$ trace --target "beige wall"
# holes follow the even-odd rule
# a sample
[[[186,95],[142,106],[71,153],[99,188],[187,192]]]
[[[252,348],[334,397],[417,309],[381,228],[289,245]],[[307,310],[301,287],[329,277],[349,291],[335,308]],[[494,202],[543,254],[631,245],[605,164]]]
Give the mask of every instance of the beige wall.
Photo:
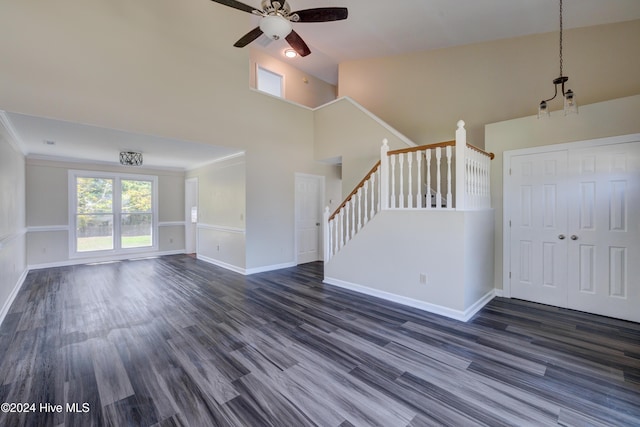
[[[184,172],[142,168],[131,169],[125,167],[34,159],[26,160],[26,225],[28,229],[26,246],[27,250],[27,265],[34,267],[69,263],[69,221],[68,178],[69,170],[101,171],[134,174],[154,175],[158,177],[158,219],[160,223],[158,234],[158,252],[171,252],[184,250],[184,225],[176,224],[184,221]]]
[[[397,56],[349,61],[339,65],[339,96],[349,96],[383,119],[418,144],[425,144],[450,139],[451,131],[458,119],[463,119],[467,125],[469,143],[484,147],[484,124],[536,114],[539,100],[553,96],[553,79],[559,75],[558,36],[557,32]],[[578,103],[583,105],[640,93],[640,20],[622,23],[568,30],[564,32],[564,74],[570,76],[568,87],[574,90]],[[553,111],[561,107],[561,102],[555,101],[549,105]]]
[[[379,118],[372,115],[352,100],[347,98],[342,98],[336,101],[316,109],[314,116],[314,158],[319,161],[342,163],[342,199],[348,195],[365,176],[380,158],[380,151],[383,139],[387,138],[390,149],[406,148],[410,142],[404,137]],[[450,133],[450,140],[455,133],[455,126]]]
[[[0,322],[3,320],[9,308],[9,304],[14,296],[18,286],[23,282],[27,270],[26,261],[25,212],[25,158],[20,152],[12,136],[0,120]]]
[[[187,178],[198,177],[198,208],[197,253],[199,257],[241,271],[246,268],[246,168],[245,155],[240,155],[187,172]]]
[[[539,119],[535,115],[492,124],[486,125],[486,149],[496,154],[491,166],[491,181],[492,205],[495,210],[495,273],[496,288],[502,289],[503,277],[503,159],[505,151],[614,136],[636,133],[640,133],[640,95],[628,97],[582,106],[579,110],[579,114],[566,116],[560,111],[553,112],[551,119]]]
[[[296,68],[295,69],[296,62],[303,59],[298,57],[285,62],[272,57],[256,49],[250,49],[250,86],[256,89],[256,70],[257,64],[268,70],[281,75],[284,77],[284,97],[288,100],[312,108],[322,105],[336,99],[337,90],[336,86],[308,74]]]
[[[249,88],[249,50],[232,47],[239,29],[247,24],[249,16],[213,2],[183,2],[156,0],[150,8],[148,1],[132,2],[60,0],[54,3],[4,2],[0,16],[0,109],[140,133],[245,149],[247,170],[247,267],[257,267],[291,262],[294,258],[293,220],[294,172],[328,175],[334,173],[330,167],[313,162],[313,111],[267,96]],[[175,26],[162,25],[164,16],[170,16]]]

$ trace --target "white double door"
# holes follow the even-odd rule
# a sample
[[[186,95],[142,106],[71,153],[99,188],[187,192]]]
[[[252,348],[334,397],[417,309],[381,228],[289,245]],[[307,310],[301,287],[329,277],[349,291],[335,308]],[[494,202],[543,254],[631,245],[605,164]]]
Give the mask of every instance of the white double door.
[[[640,144],[638,140],[622,142],[614,138],[605,145],[591,145],[552,151],[509,155],[508,163],[510,173],[505,180],[505,194],[509,200],[505,210],[509,247],[505,261],[509,267],[509,290],[512,297],[640,322]]]

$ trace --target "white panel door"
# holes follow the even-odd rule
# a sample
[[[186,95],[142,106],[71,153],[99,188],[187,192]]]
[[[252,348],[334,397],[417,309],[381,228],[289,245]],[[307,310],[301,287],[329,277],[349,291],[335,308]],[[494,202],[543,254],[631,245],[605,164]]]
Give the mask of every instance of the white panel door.
[[[510,222],[508,233],[509,250],[506,255],[509,268],[508,286],[512,297],[613,317],[640,322],[640,141],[600,144],[592,143],[562,150],[510,156],[510,174],[505,178],[504,188],[509,204],[505,210],[506,220]]]
[[[295,196],[296,214],[295,212],[296,228],[296,261],[298,264],[316,261],[321,259],[320,240],[322,209],[323,177],[317,176],[297,174],[295,181],[296,191]]]
[[[509,192],[512,201],[509,218],[511,222],[510,247],[510,285],[512,297],[558,306],[566,307],[567,303],[567,201],[565,195],[567,191],[567,151],[557,151],[546,153],[511,157],[510,172],[505,190]]]
[[[568,304],[569,308],[640,322],[640,142],[635,142],[587,148],[570,151],[570,170],[572,177],[570,196],[575,202],[569,212],[569,236],[568,281],[569,285]]]

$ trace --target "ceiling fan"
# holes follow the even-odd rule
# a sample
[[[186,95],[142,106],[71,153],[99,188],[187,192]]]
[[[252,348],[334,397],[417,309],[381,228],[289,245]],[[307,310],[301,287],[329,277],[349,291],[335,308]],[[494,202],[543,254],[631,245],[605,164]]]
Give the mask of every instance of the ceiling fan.
[[[274,40],[284,38],[299,55],[303,57],[311,53],[310,49],[298,34],[292,28],[291,22],[305,23],[312,22],[325,22],[343,20],[347,18],[348,14],[347,8],[339,7],[330,7],[306,9],[292,12],[287,0],[280,1],[266,0],[261,1],[261,11],[235,0],[211,0],[217,3],[243,11],[261,16],[260,25],[247,33],[233,45],[240,48],[245,46],[253,41],[263,34]]]

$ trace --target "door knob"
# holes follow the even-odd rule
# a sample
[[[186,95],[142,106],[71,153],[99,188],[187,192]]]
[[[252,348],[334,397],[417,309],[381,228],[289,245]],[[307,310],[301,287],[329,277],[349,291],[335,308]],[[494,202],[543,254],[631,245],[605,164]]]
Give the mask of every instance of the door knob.
[[[571,240],[578,240],[578,236],[577,235],[573,235],[569,238],[571,238]]]
[[[564,240],[565,239],[565,235],[561,234],[557,237],[561,240]]]

